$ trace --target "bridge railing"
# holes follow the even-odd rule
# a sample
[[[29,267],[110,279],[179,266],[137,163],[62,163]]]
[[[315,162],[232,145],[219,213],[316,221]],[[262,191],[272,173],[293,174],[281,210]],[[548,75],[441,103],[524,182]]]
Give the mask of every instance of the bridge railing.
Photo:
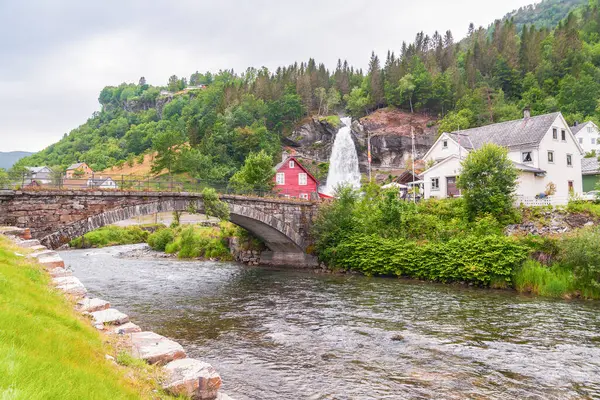
[[[230,185],[228,181],[208,180],[177,177],[165,175],[160,176],[113,174],[94,174],[66,176],[36,176],[26,172],[18,179],[14,179],[0,184],[0,189],[15,189],[28,191],[45,190],[94,191],[101,190],[106,191],[185,192],[200,193],[206,188],[212,188],[221,194],[232,194],[261,197],[294,198],[301,200],[318,200],[318,193],[294,189],[271,189],[267,187],[253,187],[235,188]]]

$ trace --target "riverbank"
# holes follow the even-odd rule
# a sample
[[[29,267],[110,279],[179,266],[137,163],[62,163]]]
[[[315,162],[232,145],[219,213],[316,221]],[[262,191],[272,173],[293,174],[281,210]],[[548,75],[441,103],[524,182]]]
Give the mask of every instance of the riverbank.
[[[156,367],[134,364],[129,366],[117,365],[106,355],[119,359],[118,343],[102,336],[90,325],[88,321],[73,310],[73,303],[51,287],[49,277],[38,263],[22,255],[25,251],[0,235],[0,333],[0,393],[2,398],[43,399],[87,399],[92,392],[97,399],[132,399],[147,398],[170,399],[174,398],[163,392],[158,383],[162,373]]]
[[[10,396],[12,391],[20,397],[23,387],[50,386],[56,391],[69,392],[74,383],[81,387],[72,391],[74,398],[85,398],[84,393],[94,393],[94,398],[142,398],[165,399],[190,397],[199,400],[231,400],[219,391],[222,380],[212,366],[199,360],[188,358],[184,349],[177,343],[156,333],[142,330],[129,320],[129,316],[111,307],[109,302],[102,299],[87,297],[87,290],[80,280],[73,276],[57,253],[41,246],[37,240],[29,240],[29,231],[17,228],[6,228],[0,231],[10,239],[0,236],[0,282],[15,292],[4,290],[10,298],[9,305],[16,300],[18,306],[3,309],[0,318],[2,328],[0,335],[6,335],[5,348],[0,347],[0,356],[4,353],[10,368],[9,374],[3,376],[14,379],[11,385],[5,385]],[[35,379],[25,378],[27,371],[34,371],[51,363],[53,368],[46,369]],[[19,346],[18,363],[11,359],[15,346]],[[59,379],[44,381],[45,375],[62,375]],[[50,392],[45,398],[72,398],[63,395],[55,396]],[[16,317],[25,331],[19,331]],[[94,391],[94,385],[99,383],[101,387]],[[87,325],[80,315],[88,319]],[[90,322],[97,331],[93,333]],[[64,371],[69,371],[69,375],[64,377]],[[39,293],[49,295],[40,298]],[[115,368],[113,375],[110,366]],[[30,355],[30,359],[21,355]]]

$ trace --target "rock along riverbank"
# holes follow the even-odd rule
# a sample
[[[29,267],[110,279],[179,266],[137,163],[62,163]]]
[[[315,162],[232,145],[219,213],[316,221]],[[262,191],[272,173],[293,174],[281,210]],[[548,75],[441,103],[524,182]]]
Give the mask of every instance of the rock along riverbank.
[[[0,233],[12,240],[17,246],[22,248],[25,254],[18,254],[36,260],[51,277],[54,287],[76,303],[75,309],[87,317],[96,329],[107,335],[120,335],[126,342],[132,356],[163,367],[164,379],[161,383],[164,390],[176,396],[186,396],[195,400],[234,400],[225,394],[219,391],[222,385],[221,377],[211,365],[200,360],[188,358],[184,349],[179,343],[153,332],[145,332],[137,325],[129,320],[129,316],[111,307],[110,302],[102,299],[89,297],[86,287],[66,268],[63,260],[57,253],[42,246],[38,240],[32,239],[29,229],[9,227],[0,227]]]

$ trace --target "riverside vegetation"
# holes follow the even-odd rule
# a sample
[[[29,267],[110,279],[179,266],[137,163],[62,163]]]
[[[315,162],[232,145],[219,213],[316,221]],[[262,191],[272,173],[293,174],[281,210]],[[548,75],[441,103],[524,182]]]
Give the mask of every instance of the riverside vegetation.
[[[585,228],[560,237],[546,237],[530,235],[506,236],[503,231],[507,225],[521,221],[524,211],[513,207],[511,193],[515,185],[516,174],[506,155],[506,150],[494,145],[488,145],[479,150],[471,152],[463,163],[463,170],[458,183],[465,197],[459,199],[427,200],[415,204],[401,200],[395,190],[383,190],[375,184],[365,184],[360,191],[345,187],[339,188],[337,199],[321,207],[314,226],[315,252],[323,262],[335,269],[350,270],[369,275],[396,276],[443,282],[459,282],[494,288],[514,288],[519,291],[554,297],[569,297],[600,298],[600,231],[598,227]],[[568,208],[571,212],[582,211],[600,216],[600,205],[572,202]],[[497,166],[492,174],[484,166],[491,161]]]
[[[19,250],[4,238],[0,237],[0,357],[0,399],[70,399],[97,398],[137,399],[142,398],[165,399],[173,398],[163,393],[158,384],[160,373],[158,368],[133,362],[118,350],[118,344],[104,338],[93,327],[74,312],[72,303],[61,294],[50,289],[49,278],[38,264],[14,253]],[[120,366],[116,366],[106,359],[105,354],[113,354]]]

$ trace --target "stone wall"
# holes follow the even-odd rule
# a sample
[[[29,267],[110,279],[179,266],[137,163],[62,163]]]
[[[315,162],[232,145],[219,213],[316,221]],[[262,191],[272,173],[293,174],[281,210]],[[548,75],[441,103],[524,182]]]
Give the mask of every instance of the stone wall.
[[[0,225],[10,225],[30,228],[34,238],[40,239],[50,247],[56,248],[72,239],[97,228],[130,218],[159,212],[182,211],[188,210],[191,203],[198,212],[203,212],[204,207],[201,194],[195,193],[128,192],[122,191],[0,191]],[[296,253],[303,256],[311,244],[310,229],[311,223],[316,213],[317,203],[273,198],[263,198],[228,195],[224,195],[220,198],[229,205],[232,222],[248,230],[263,240],[270,250],[276,253]]]

